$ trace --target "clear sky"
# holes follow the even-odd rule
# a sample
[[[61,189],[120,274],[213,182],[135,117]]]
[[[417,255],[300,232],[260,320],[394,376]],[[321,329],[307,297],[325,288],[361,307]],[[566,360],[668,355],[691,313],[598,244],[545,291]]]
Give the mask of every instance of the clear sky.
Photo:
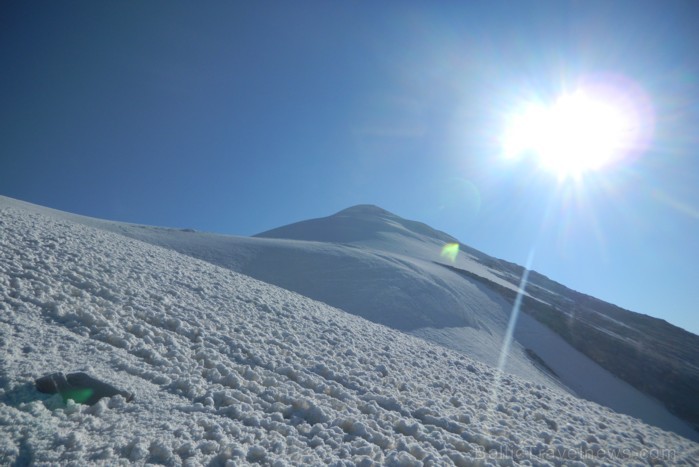
[[[373,203],[406,218],[423,221],[486,253],[522,264],[535,247],[533,268],[570,287],[638,312],[655,315],[699,334],[699,130],[699,1],[642,1],[370,1],[4,1],[0,6],[0,194],[76,213],[122,221],[248,235],[299,220],[328,215],[355,204]],[[503,122],[524,99],[547,100],[591,77],[608,80],[636,101],[646,119],[647,139],[626,160],[574,182],[549,174],[527,157],[512,161],[502,157]]]

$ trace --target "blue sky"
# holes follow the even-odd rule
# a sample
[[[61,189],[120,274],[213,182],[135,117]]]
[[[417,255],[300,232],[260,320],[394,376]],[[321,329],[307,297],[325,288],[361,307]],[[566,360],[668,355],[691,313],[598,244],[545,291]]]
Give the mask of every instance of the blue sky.
[[[248,235],[299,220],[328,215],[355,204],[370,203],[434,226],[491,255],[524,264],[532,248],[536,249],[533,268],[566,285],[635,311],[657,316],[699,334],[699,156],[697,152],[699,113],[699,5],[694,1],[556,1],[412,2],[343,2],[5,1],[0,10],[0,194],[72,212],[122,221]],[[653,136],[636,156],[610,170],[597,172],[578,187],[541,171],[530,160],[503,161],[500,144],[504,116],[525,96],[548,99],[587,76],[613,76],[639,91],[653,120]]]

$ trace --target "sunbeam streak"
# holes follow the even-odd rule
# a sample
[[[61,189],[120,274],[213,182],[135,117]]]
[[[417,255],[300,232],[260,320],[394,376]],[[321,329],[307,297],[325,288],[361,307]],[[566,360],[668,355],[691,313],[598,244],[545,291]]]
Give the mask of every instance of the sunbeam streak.
[[[490,398],[490,402],[488,408],[488,412],[492,412],[497,404],[498,398],[498,391],[503,374],[513,337],[514,332],[519,314],[529,275],[532,266],[535,253],[535,249],[533,246],[529,253],[527,260],[519,286],[516,298],[514,302],[510,318],[505,336],[503,342],[499,358],[497,369],[494,376],[494,382]]]
[[[522,301],[529,275],[532,265],[535,252],[533,247],[529,254],[526,264],[519,286],[516,298],[514,303],[503,344],[501,350],[498,363],[498,374],[503,372],[510,349],[514,331],[519,314]]]

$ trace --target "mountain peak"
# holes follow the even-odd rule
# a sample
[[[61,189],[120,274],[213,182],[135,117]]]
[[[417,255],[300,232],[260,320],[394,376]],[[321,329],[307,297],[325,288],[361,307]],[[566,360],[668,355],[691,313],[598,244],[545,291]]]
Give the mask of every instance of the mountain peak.
[[[371,242],[385,239],[386,235],[391,235],[394,240],[398,236],[420,241],[457,242],[454,238],[423,223],[405,219],[375,205],[363,204],[350,207],[328,217],[307,220],[284,226],[254,235],[258,237],[279,238],[287,239],[342,243]]]
[[[345,216],[349,215],[354,216],[370,216],[393,217],[399,217],[394,214],[378,206],[370,204],[359,204],[342,210],[335,214],[335,216]]]

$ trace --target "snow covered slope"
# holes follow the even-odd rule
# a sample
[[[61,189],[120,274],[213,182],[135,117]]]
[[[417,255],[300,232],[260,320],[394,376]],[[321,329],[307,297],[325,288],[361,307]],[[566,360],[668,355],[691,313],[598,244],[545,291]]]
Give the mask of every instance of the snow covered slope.
[[[458,351],[492,366],[497,366],[512,305],[502,294],[502,289],[514,294],[516,267],[466,248],[453,265],[445,266],[439,254],[444,243],[455,239],[423,224],[405,220],[374,206],[358,206],[326,218],[302,222],[275,230],[277,235],[287,235],[293,239],[235,237],[180,230],[123,224],[82,217],[4,198],[6,205],[105,230],[165,247],[291,290],[376,322],[404,331]],[[546,327],[540,326],[531,331],[538,323],[522,314],[505,368],[507,372],[552,388],[565,388],[571,393],[608,406],[617,411],[640,418],[646,422],[696,440],[699,436],[688,424],[670,413],[663,405],[603,368]]]
[[[261,233],[255,236],[265,238],[290,239],[350,244],[431,261],[439,260],[442,247],[447,243],[458,243],[457,239],[443,232],[434,229],[420,222],[404,219],[379,207],[371,205],[358,205],[339,212],[331,216],[303,221]],[[499,270],[494,270],[483,265],[483,259],[488,256],[461,244],[463,253],[456,258],[455,266],[475,274],[489,281],[509,288],[514,291],[518,290],[519,276],[505,275]]]
[[[0,203],[0,344],[3,357],[0,369],[0,464],[191,464],[260,463],[266,465],[311,464],[468,465],[489,460],[503,464],[620,464],[658,461],[689,465],[699,457],[699,445],[560,391],[509,375],[499,376],[494,370],[463,355],[221,267],[166,249],[131,239],[2,199]],[[86,371],[135,394],[132,403],[117,395],[89,407],[38,393],[31,384],[34,379],[55,371]]]
[[[532,358],[554,374],[577,394],[699,441],[699,345],[699,337],[661,320],[629,311],[574,291],[532,270],[526,288],[521,317],[515,331],[515,338]],[[303,221],[259,234],[264,237],[350,242],[353,246],[374,248],[428,261],[443,262],[435,257],[445,243],[457,242],[454,238],[419,222],[406,220],[375,206],[355,206],[328,217]],[[521,266],[491,257],[461,244],[462,252],[454,263],[447,263],[446,267],[490,296],[496,307],[509,314],[524,270]],[[447,346],[461,349],[485,362],[493,364],[501,339],[485,335],[472,328],[458,329],[449,325],[438,327],[430,325],[414,333]],[[498,326],[491,326],[500,337]]]
[[[509,306],[478,283],[470,281],[434,262],[439,256],[443,243],[429,236],[397,234],[388,239],[359,222],[364,240],[373,241],[373,246],[295,240],[239,237],[116,223],[78,216],[4,198],[4,202],[10,205],[123,235],[180,252],[290,290],[384,325],[405,331],[414,331],[426,328],[465,327],[473,330],[472,340],[461,343],[461,348],[485,363],[496,365],[509,316]],[[561,383],[535,366],[522,347],[516,344],[512,348],[506,370],[535,382],[561,388]],[[381,228],[382,222],[369,218],[366,224]],[[475,269],[487,274],[489,270],[472,261]],[[379,249],[386,242],[389,246]],[[392,253],[391,248],[401,250]]]

